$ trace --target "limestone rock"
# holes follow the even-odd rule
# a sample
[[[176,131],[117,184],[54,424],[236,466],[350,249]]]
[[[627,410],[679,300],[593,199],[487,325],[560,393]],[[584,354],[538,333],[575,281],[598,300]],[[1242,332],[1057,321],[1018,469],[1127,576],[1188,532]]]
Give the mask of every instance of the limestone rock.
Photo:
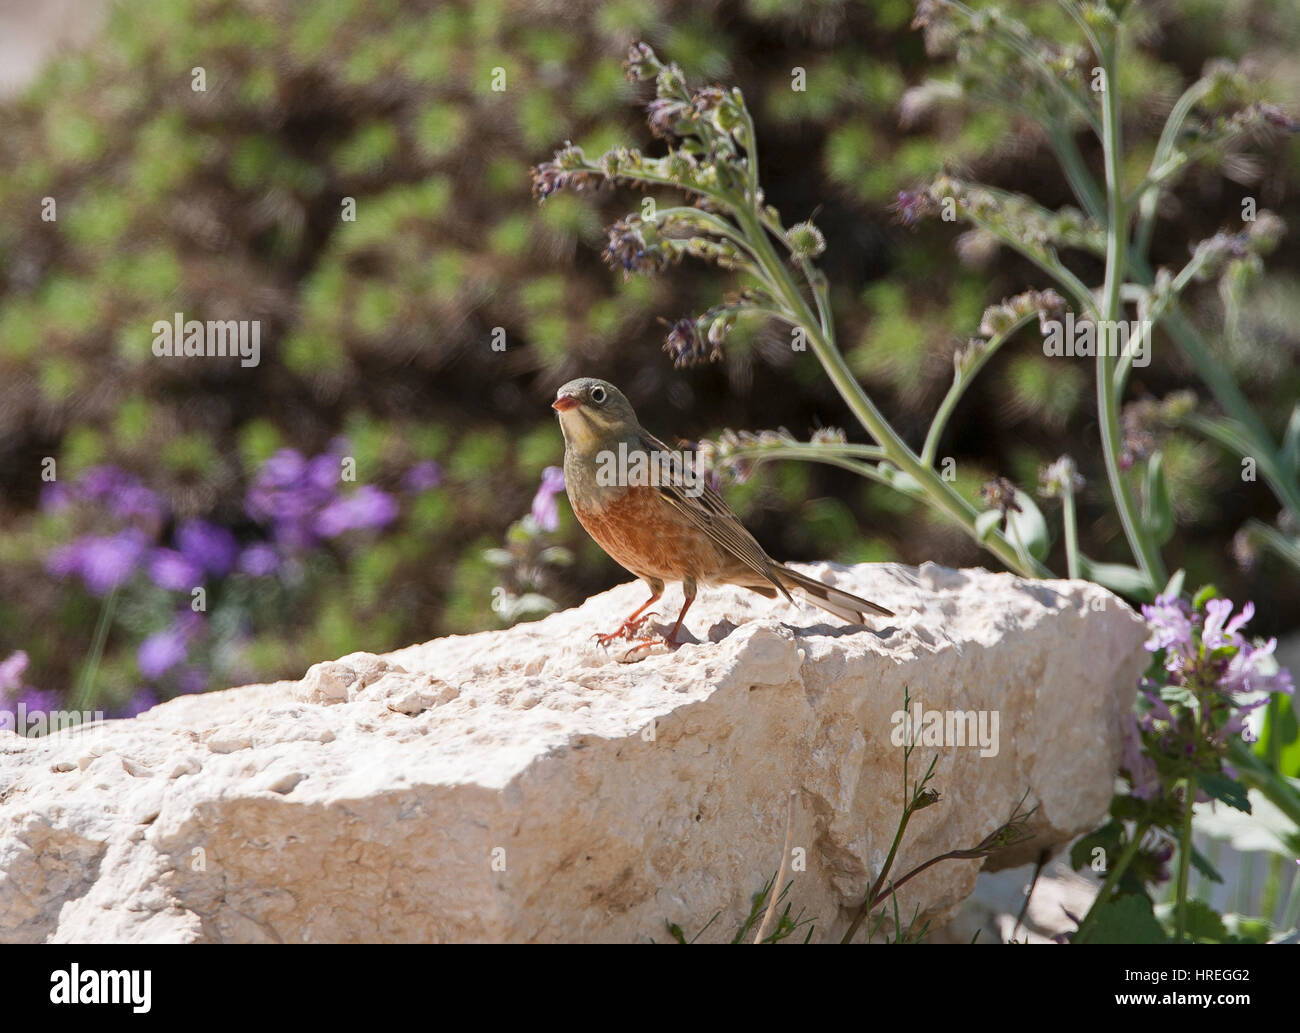
[[[966,730],[949,712],[983,712],[986,745],[918,745],[908,774],[916,779],[934,757],[939,802],[915,814],[894,875],[938,853],[979,843],[1027,796],[1036,840],[988,861],[988,868],[1021,863],[1097,825],[1107,808],[1120,748],[1119,729],[1144,662],[1142,622],[1125,604],[1095,585],[926,566],[917,570],[889,565],[806,568],[896,610],[899,617],[860,628],[737,589],[703,589],[687,620],[696,640],[675,650],[603,651],[591,641],[644,601],[644,585],[626,584],[536,623],[416,645],[382,658],[359,653],[313,667],[303,680],[176,698],[136,718],[33,740],[0,731],[0,941],[663,941],[670,921],[692,935],[720,911],[702,941],[730,939],[781,860],[789,792],[795,791],[791,902],[815,924],[814,941],[841,934],[890,846],[902,805],[902,751],[894,742],[906,687],[926,729]],[[973,889],[980,861],[940,862],[899,891],[899,908],[941,924]],[[681,597],[671,588],[658,612],[673,617]]]

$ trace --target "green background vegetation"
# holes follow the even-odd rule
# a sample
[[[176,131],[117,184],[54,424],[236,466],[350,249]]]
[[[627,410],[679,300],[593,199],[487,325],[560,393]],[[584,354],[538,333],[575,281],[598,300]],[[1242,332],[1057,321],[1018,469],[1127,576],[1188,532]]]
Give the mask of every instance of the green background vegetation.
[[[1043,143],[1010,117],[955,107],[903,128],[897,108],[905,90],[937,72],[905,1],[717,3],[626,0],[598,3],[169,0],[142,13],[124,8],[89,48],[55,62],[0,114],[0,653],[30,652],[30,681],[52,690],[72,685],[87,654],[100,604],[42,569],[62,529],[38,509],[41,458],[55,456],[63,479],[100,462],[128,468],[170,499],[176,517],[202,516],[245,533],[244,494],[256,467],[280,446],[315,454],[341,433],[350,441],[360,480],[391,488],[415,460],[438,459],[445,484],[405,507],[395,530],[313,558],[319,585],[306,599],[249,601],[252,634],[213,671],[212,686],[297,675],[316,660],[499,625],[489,600],[498,575],[482,555],[528,507],[542,469],[559,461],[563,446],[547,402],[572,375],[601,375],[625,388],[646,425],[668,441],[737,428],[844,426],[849,418],[811,354],[793,354],[779,328],[738,329],[721,364],[677,372],[660,349],[666,320],[703,311],[727,286],[725,275],[697,265],[626,283],[599,260],[605,225],[639,202],[631,195],[530,197],[528,169],[568,139],[594,154],[626,140],[654,148],[621,65],[628,44],[645,38],[697,80],[739,84],[755,113],[769,197],[789,222],[814,215],[827,236],[826,270],[850,363],[916,446],[951,378],[951,352],[977,330],[983,307],[1043,280],[1008,253],[958,257],[955,227],[933,220],[910,232],[890,220],[892,197],[947,167],[1059,207],[1068,190]],[[967,495],[998,472],[1032,487],[1040,465],[1069,451],[1088,478],[1080,513],[1084,549],[1099,560],[1123,554],[1122,534],[1108,510],[1087,361],[1047,360],[1029,332],[1001,353],[958,410],[943,446]],[[782,463],[727,493],[767,549],[781,558],[987,563],[970,541],[911,501],[832,470]],[[1209,56],[1253,56],[1281,105],[1300,108],[1300,23],[1291,0],[1198,0],[1159,8],[1122,84],[1129,117],[1155,122]],[[1166,553],[1193,586],[1207,581],[1260,607],[1251,631],[1272,635],[1295,627],[1300,589],[1280,562],[1239,569],[1227,545],[1244,519],[1276,516],[1268,489],[1241,481],[1237,459],[1198,439],[1174,435],[1162,445],[1181,531]],[[1243,309],[1240,337],[1220,352],[1276,436],[1300,393],[1300,249],[1287,237]],[[1239,223],[1243,195],[1300,227],[1300,141],[1291,139],[1227,169],[1200,169],[1187,177],[1157,227],[1155,262],[1181,266],[1189,243]],[[263,364],[153,358],[150,325],[179,311],[194,319],[261,319]],[[546,591],[565,606],[626,577],[582,532],[563,503],[558,537],[579,559]],[[133,649],[152,618],[125,611],[96,678],[102,699],[121,702],[140,684]],[[1129,397],[1161,396],[1188,383],[1172,347],[1158,337],[1151,367],[1135,371]],[[1205,326],[1223,325],[1212,286],[1191,299]],[[1024,3],[1029,21],[1052,25],[1056,10]],[[40,220],[44,196],[58,200],[58,222]],[[341,198],[356,198],[357,222],[341,221]],[[490,349],[493,327],[507,330],[506,352]],[[806,68],[806,92],[791,90],[792,68]],[[191,90],[193,67],[205,69],[207,92]],[[491,90],[493,68],[505,69],[507,89]]]

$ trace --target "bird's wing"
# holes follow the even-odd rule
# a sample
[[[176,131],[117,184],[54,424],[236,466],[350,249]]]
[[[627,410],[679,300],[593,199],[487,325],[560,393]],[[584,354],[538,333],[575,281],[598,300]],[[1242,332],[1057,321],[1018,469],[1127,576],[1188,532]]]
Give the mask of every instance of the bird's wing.
[[[660,471],[658,491],[663,498],[672,505],[728,554],[733,556],[777,588],[786,599],[793,602],[790,594],[774,572],[776,565],[744,526],[722,497],[708,485],[701,475],[686,469],[682,452],[672,449],[643,429],[640,433],[643,446],[657,458]]]

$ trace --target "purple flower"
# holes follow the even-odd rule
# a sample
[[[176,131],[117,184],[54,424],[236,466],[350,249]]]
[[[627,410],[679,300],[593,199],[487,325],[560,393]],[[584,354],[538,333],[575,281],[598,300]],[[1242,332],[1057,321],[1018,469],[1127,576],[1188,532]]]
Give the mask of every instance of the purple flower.
[[[349,530],[380,528],[394,521],[398,514],[397,502],[391,495],[370,485],[363,485],[352,494],[332,502],[317,515],[314,526],[317,533],[326,538],[335,537]]]
[[[669,136],[674,130],[676,126],[687,114],[689,106],[686,102],[670,98],[658,98],[649,102],[647,106],[648,123],[655,136],[662,138]]]
[[[1154,605],[1144,605],[1141,612],[1149,624],[1150,634],[1145,646],[1148,651],[1155,652],[1161,649],[1175,648],[1184,654],[1191,653],[1193,649],[1190,607],[1176,596],[1158,596]]]
[[[305,475],[306,481],[310,486],[323,493],[333,493],[337,488],[341,479],[340,455],[327,453],[313,457],[307,464]]]
[[[425,460],[415,464],[407,470],[403,478],[403,489],[414,494],[430,490],[437,487],[442,483],[443,473],[441,466],[434,460]]]
[[[188,654],[184,638],[170,629],[149,635],[141,644],[137,653],[137,661],[141,672],[147,679],[156,680],[183,661]]]
[[[47,561],[47,570],[57,576],[78,575],[92,595],[102,596],[130,579],[144,558],[147,546],[145,535],[137,529],[128,529],[111,536],[83,536],[72,543],[53,550]]]
[[[159,496],[141,483],[132,481],[123,485],[111,501],[110,510],[114,516],[121,520],[131,522],[139,520],[149,527],[155,528],[162,522],[166,508]]]
[[[60,512],[77,503],[90,507],[102,523],[104,516],[111,517],[114,525],[133,527],[154,538],[166,515],[167,507],[158,495],[146,487],[138,477],[116,467],[104,465],[88,469],[73,484],[51,483],[42,488],[41,505],[46,512]],[[79,571],[83,556],[63,556],[59,564],[65,572]]]
[[[665,339],[663,349],[671,358],[677,369],[720,360],[723,356],[723,352],[718,342],[710,340],[707,335],[701,337],[696,319],[682,318],[673,323]]]
[[[40,502],[41,508],[47,512],[58,512],[68,507],[73,502],[73,492],[65,483],[56,481],[45,484],[42,488]]]
[[[124,487],[137,482],[134,477],[121,469],[110,465],[103,465],[86,469],[78,481],[84,497],[95,502],[109,500]]]
[[[646,242],[640,218],[634,217],[630,220],[619,220],[609,228],[607,245],[603,253],[605,260],[615,269],[622,268],[625,274],[641,272],[650,273],[666,270],[674,256],[659,245]]]
[[[203,582],[203,571],[201,567],[183,554],[172,549],[158,548],[151,552],[148,563],[148,574],[153,583],[159,587],[173,591],[190,591]]]
[[[269,485],[279,487],[289,487],[296,483],[303,475],[306,465],[306,459],[295,449],[282,449],[273,454],[263,465],[258,478]]]
[[[1277,641],[1274,637],[1259,647],[1244,642],[1229,661],[1221,679],[1221,690],[1237,695],[1280,693],[1291,695],[1294,691],[1294,684],[1289,670],[1279,665],[1274,656]],[[1260,701],[1265,701],[1267,697],[1262,695]]]
[[[4,698],[8,693],[22,687],[22,677],[28,666],[29,661],[28,654],[20,650],[13,653],[0,663],[0,698]]]
[[[43,691],[30,686],[26,687],[12,697],[15,710],[21,707],[29,715],[40,713],[47,714],[60,708],[61,702],[59,694],[53,691]]]
[[[1207,650],[1214,650],[1226,646],[1241,646],[1245,642],[1238,630],[1254,616],[1254,607],[1252,602],[1247,602],[1238,616],[1228,620],[1234,606],[1229,599],[1211,599],[1206,604],[1206,612],[1201,639]]]
[[[924,217],[936,210],[938,206],[928,192],[918,192],[904,191],[897,194],[894,202],[891,207],[897,221],[904,225],[909,227],[913,226]]]
[[[260,577],[272,575],[278,570],[280,563],[279,555],[272,546],[262,543],[255,543],[246,547],[239,557],[238,568],[242,573],[256,577]]]
[[[541,202],[558,190],[569,189],[580,191],[597,187],[602,183],[602,177],[599,173],[584,167],[585,161],[581,147],[569,146],[556,153],[554,161],[542,162],[531,170],[532,189],[535,197]]]
[[[565,477],[561,467],[551,466],[544,469],[540,483],[532,504],[532,518],[541,530],[554,532],[558,527],[558,511],[555,496],[565,489]]]
[[[157,705],[160,701],[157,695],[147,688],[141,688],[131,698],[119,711],[116,716],[122,718],[133,718]]]
[[[1140,799],[1148,800],[1161,795],[1161,785],[1155,764],[1143,749],[1142,730],[1137,721],[1135,715],[1129,714],[1124,727],[1120,769],[1127,772],[1132,788],[1132,795]]]
[[[340,455],[327,452],[308,461],[295,450],[283,449],[266,461],[248,492],[245,503],[247,513],[260,523],[269,524],[274,542],[288,549],[300,550],[312,548],[319,539],[316,523],[318,514],[336,501],[340,475]]]
[[[180,551],[188,560],[217,577],[223,577],[233,569],[239,552],[239,547],[234,535],[226,528],[201,519],[190,519],[179,526],[176,536]]]
[[[178,680],[179,691],[183,693],[198,693],[204,691],[207,686],[208,678],[204,671],[196,667],[189,667],[180,673]]]
[[[188,643],[202,625],[202,619],[197,614],[187,611],[177,617],[170,627],[147,637],[141,644],[137,653],[137,662],[142,675],[151,680],[156,680],[183,662],[188,657]]]

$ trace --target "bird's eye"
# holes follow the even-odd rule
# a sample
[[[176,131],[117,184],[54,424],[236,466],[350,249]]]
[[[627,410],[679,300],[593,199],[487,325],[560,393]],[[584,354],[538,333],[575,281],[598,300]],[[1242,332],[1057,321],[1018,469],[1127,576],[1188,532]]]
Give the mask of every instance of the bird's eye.
[[[600,386],[594,386],[590,392],[590,400],[597,405],[603,404],[606,400],[607,394],[604,388]]]

